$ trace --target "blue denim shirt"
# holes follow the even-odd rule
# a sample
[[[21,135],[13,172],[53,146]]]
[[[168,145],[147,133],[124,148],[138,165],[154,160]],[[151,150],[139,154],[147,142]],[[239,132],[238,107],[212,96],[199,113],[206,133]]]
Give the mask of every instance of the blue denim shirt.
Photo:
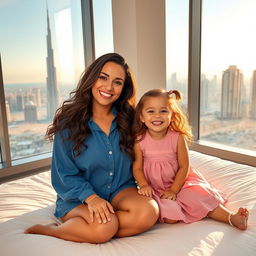
[[[120,135],[117,126],[116,117],[112,123],[109,136],[106,135],[92,119],[88,123],[92,133],[86,138],[85,143],[88,147],[87,149],[84,148],[79,156],[75,157],[72,148],[72,142],[65,140],[63,142],[63,138],[67,138],[68,133],[67,129],[55,135],[53,146],[52,167],[52,184],[57,193],[57,197],[55,215],[57,217],[61,217],[75,207],[81,204],[89,196],[95,193],[106,200],[111,201],[116,194],[125,188],[135,186],[135,184],[131,169],[132,161],[128,155],[121,151],[119,145]]]

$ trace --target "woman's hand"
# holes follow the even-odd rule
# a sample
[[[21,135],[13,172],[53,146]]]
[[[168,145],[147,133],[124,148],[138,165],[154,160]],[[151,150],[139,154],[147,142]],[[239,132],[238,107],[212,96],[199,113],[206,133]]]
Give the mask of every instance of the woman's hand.
[[[110,213],[114,213],[114,210],[111,204],[107,201],[95,195],[95,196],[85,201],[87,203],[90,215],[91,220],[93,223],[95,218],[98,222],[99,223],[106,223],[111,220],[111,218]]]
[[[177,195],[176,195],[175,191],[174,193],[171,189],[167,189],[169,190],[166,190],[161,194],[160,198],[165,199],[176,200]]]
[[[144,185],[140,187],[139,187],[138,192],[140,195],[149,196],[147,197],[152,197],[153,192],[152,188],[148,185]]]

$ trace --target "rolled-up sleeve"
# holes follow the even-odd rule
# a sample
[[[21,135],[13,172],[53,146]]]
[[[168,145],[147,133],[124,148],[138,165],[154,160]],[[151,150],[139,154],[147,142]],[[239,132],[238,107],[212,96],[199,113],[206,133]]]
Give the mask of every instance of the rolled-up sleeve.
[[[83,203],[86,198],[91,195],[95,193],[89,181],[82,177],[81,172],[74,162],[72,152],[71,142],[66,140],[62,140],[67,136],[64,132],[62,134],[58,133],[55,136],[53,145],[52,166],[52,184],[58,195],[63,201],[75,201],[79,200]]]

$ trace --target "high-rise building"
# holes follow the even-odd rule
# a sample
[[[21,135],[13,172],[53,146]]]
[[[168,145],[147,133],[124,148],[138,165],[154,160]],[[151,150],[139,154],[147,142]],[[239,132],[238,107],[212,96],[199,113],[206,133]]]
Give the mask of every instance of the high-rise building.
[[[221,106],[221,119],[238,119],[242,118],[241,96],[241,90],[243,82],[243,75],[241,71],[235,65],[231,65],[227,70],[223,71],[222,78],[222,85]]]
[[[16,95],[12,93],[10,94],[9,94],[4,98],[8,101],[10,110],[12,112],[17,110]]]
[[[8,101],[6,101],[6,111],[7,121],[10,122],[11,121],[11,117],[10,106]]]
[[[176,74],[175,72],[171,74],[171,76],[168,80],[168,89],[175,90],[173,89],[181,91],[184,97],[185,97],[185,95],[187,91],[186,83],[185,83],[179,79],[178,80],[177,73]]]
[[[209,107],[209,81],[204,74],[202,74],[201,79],[200,96],[200,109],[203,111],[207,111]]]
[[[16,97],[17,106],[17,110],[19,111],[23,111],[24,107],[24,102],[23,95],[19,93]]]
[[[41,95],[40,88],[33,88],[32,90],[35,100],[35,104],[36,102],[37,107],[41,107]]]
[[[30,101],[26,103],[24,109],[24,118],[25,122],[33,123],[37,122],[37,108],[35,104],[31,101]]]
[[[176,73],[172,73],[170,80],[170,87],[173,89],[177,89],[177,77]]]
[[[54,65],[54,55],[52,46],[51,35],[50,25],[49,18],[48,9],[47,12],[47,56],[46,60],[47,66],[47,118],[51,121],[53,117],[57,108],[58,108],[60,102],[59,97],[59,92],[57,84],[56,73],[56,69]]]
[[[250,110],[250,116],[252,119],[256,119],[256,70],[254,70],[253,73],[252,82],[251,93]]]

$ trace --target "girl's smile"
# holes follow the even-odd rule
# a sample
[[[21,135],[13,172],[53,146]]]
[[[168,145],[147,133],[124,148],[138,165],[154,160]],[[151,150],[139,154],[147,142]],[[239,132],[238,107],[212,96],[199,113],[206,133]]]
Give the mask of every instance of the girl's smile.
[[[163,124],[163,122],[161,121],[152,121],[151,123],[156,126],[159,126]]]

